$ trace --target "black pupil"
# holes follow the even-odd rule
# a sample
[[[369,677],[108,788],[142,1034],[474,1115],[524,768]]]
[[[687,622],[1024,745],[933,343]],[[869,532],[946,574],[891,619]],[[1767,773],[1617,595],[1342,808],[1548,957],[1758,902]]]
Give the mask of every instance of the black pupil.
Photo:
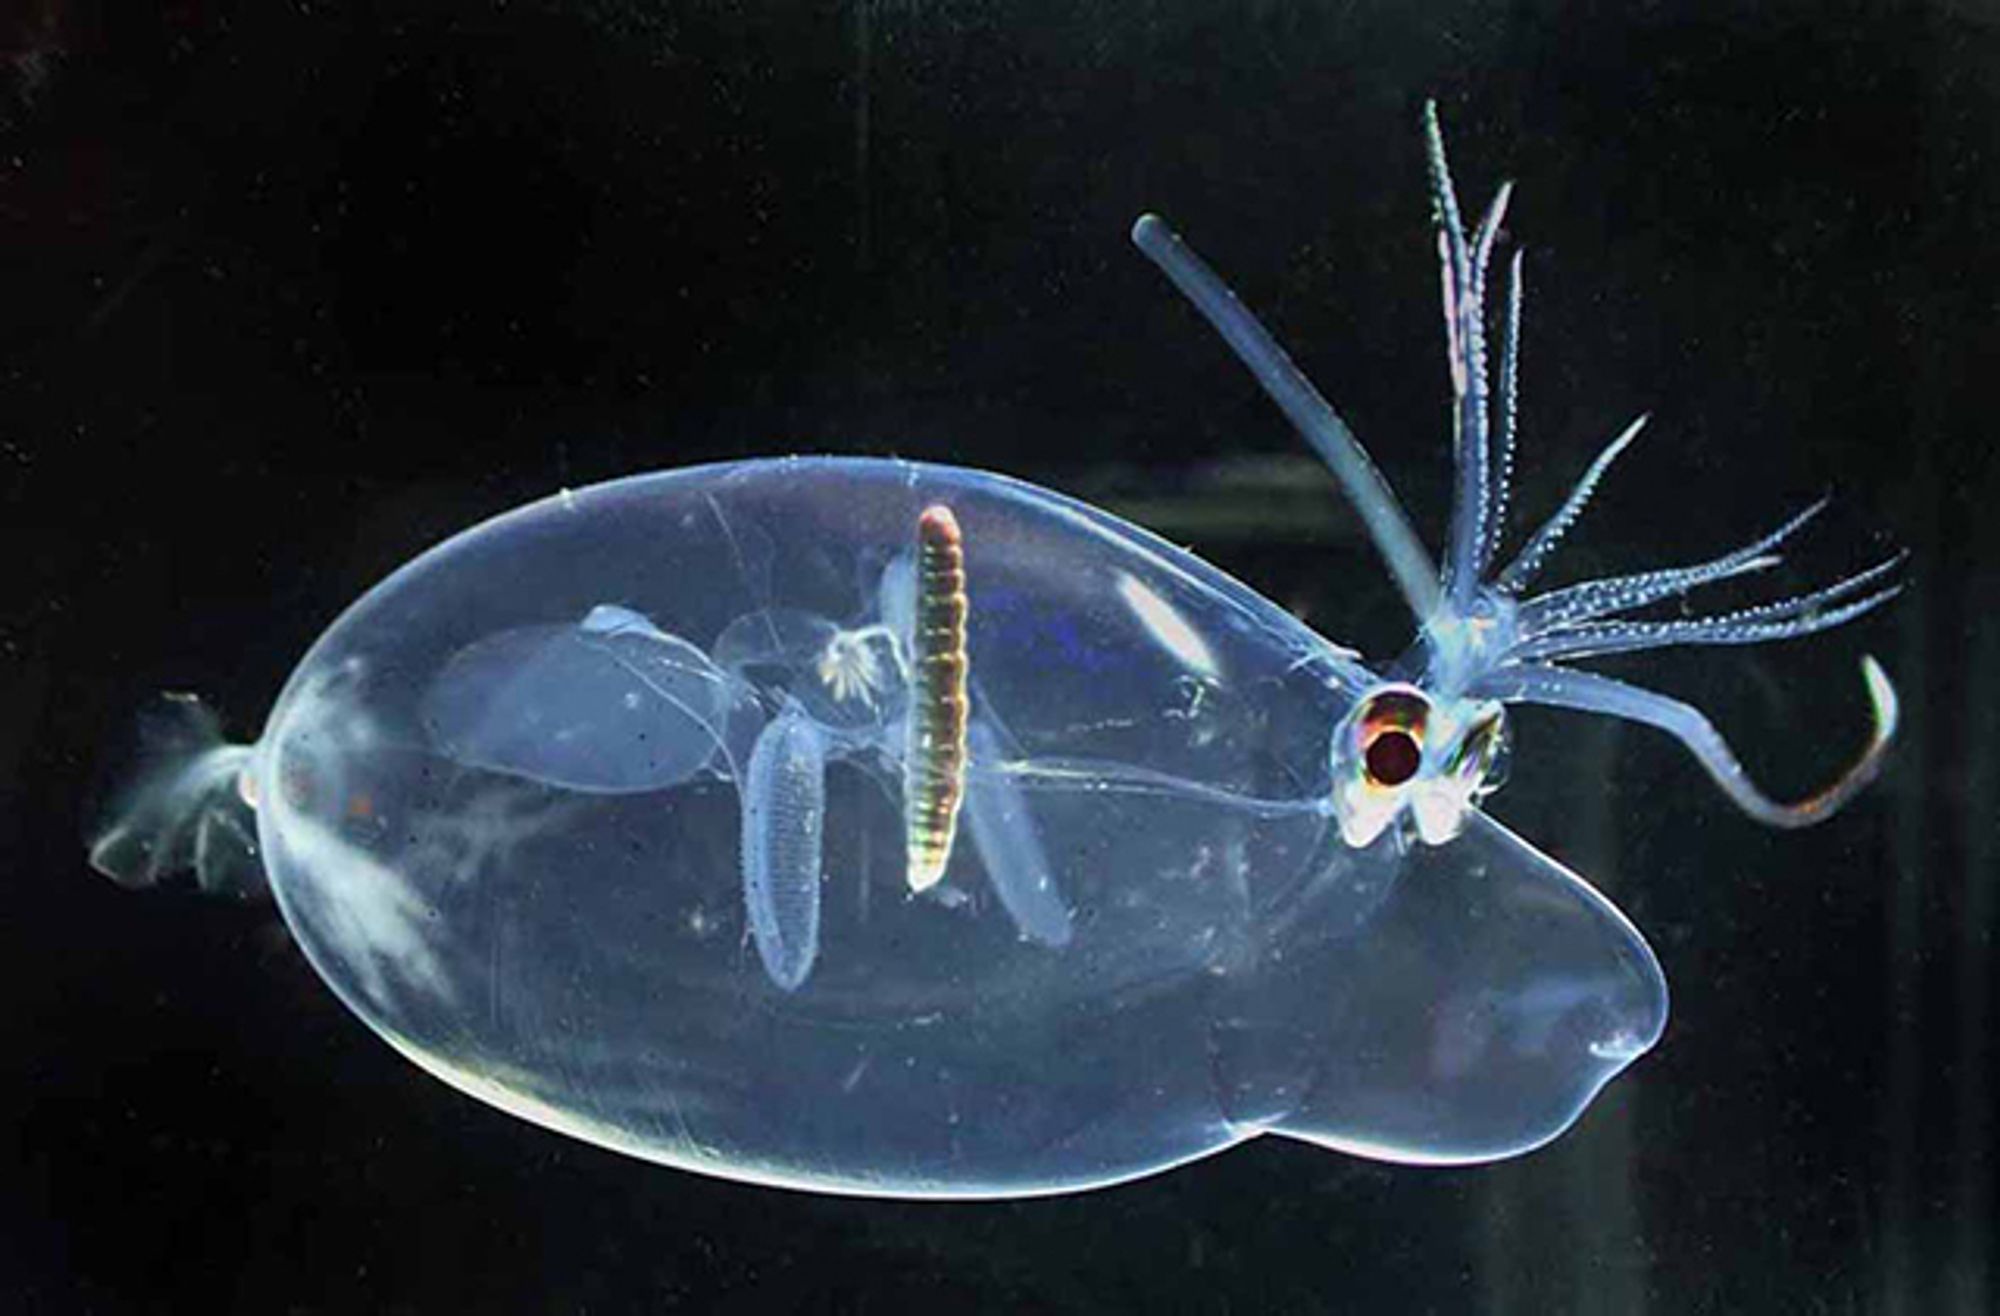
[[[1374,738],[1365,750],[1365,768],[1371,780],[1383,786],[1400,786],[1416,775],[1421,757],[1419,749],[1412,735],[1400,730],[1386,730]]]

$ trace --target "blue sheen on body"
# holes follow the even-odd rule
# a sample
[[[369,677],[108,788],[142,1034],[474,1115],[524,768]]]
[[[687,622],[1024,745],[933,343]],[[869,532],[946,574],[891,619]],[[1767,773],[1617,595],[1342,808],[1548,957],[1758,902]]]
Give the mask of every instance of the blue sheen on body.
[[[867,459],[768,459],[634,477],[516,509],[428,551],[368,593],[322,635],[287,683],[256,746],[227,746],[191,697],[169,701],[120,806],[91,840],[92,864],[131,886],[191,865],[211,890],[271,889],[310,960],[350,1007],[405,1055],[466,1092],[550,1127],[661,1163],[762,1183],[876,1195],[970,1197],[1053,1192],[1119,1182],[1268,1133],[1398,1162],[1469,1162],[1514,1155],[1556,1137],[1665,1027],[1667,989],[1647,944],[1607,900],[1482,811],[1505,775],[1508,704],[1535,703],[1637,721],[1674,736],[1746,815],[1785,828],[1829,818],[1878,772],[1898,717],[1888,674],[1863,659],[1873,725],[1865,748],[1828,787],[1789,803],[1761,790],[1694,705],[1572,665],[1600,654],[1802,638],[1863,615],[1894,596],[1899,555],[1807,592],[1711,616],[1648,614],[1700,587],[1766,569],[1819,505],[1719,558],[1528,592],[1643,417],[1613,439],[1561,506],[1502,564],[1515,436],[1522,260],[1508,262],[1497,362],[1489,362],[1487,282],[1511,187],[1465,229],[1430,106],[1424,121],[1453,389],[1455,493],[1445,555],[1435,563],[1358,440],[1262,325],[1161,219],[1141,217],[1132,238],[1206,318],[1334,472],[1411,608],[1419,637],[1403,661],[1379,673],[1239,582],[1131,524],[1045,489],[959,468]]]
[[[1032,486],[963,470],[870,460],[808,459],[735,464],[626,480],[548,500],[476,528],[419,558],[362,599],[315,645],[278,703],[251,767],[266,869],[299,942],[346,1002],[402,1051],[451,1083],[550,1126],[659,1161],[759,1181],[860,1192],[965,1196],[1053,1191],[1129,1178],[1270,1131],[1399,1161],[1459,1161],[1508,1155],[1554,1136],[1661,1028],[1665,990],[1650,951],[1616,911],[1557,865],[1485,822],[1438,852],[1393,833],[1365,851],[1340,844],[1331,818],[1327,736],[1372,677],[1293,618],[1208,565],[1110,516]],[[907,888],[899,825],[905,687],[896,672],[900,551],[923,508],[941,502],[964,525],[974,699],[964,828],[942,883],[918,895]],[[1072,631],[1090,650],[1123,656],[1121,680],[1066,666],[1059,653],[990,636],[981,588],[1007,594],[1012,636]]]

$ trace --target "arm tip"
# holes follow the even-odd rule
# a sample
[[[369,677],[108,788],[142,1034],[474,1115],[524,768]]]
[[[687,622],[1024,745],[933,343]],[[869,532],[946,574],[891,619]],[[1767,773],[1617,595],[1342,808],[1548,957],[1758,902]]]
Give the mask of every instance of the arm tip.
[[[1862,675],[1867,688],[1875,730],[1872,739],[1871,752],[1884,745],[1894,736],[1900,718],[1900,702],[1892,682],[1883,668],[1873,655],[1864,654],[1861,660]]]

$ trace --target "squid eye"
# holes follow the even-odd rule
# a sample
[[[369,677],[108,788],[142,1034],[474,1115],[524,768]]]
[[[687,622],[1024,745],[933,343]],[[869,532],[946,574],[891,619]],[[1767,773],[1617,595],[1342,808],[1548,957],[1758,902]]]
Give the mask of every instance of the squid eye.
[[[1418,776],[1423,762],[1423,741],[1430,712],[1429,701],[1416,689],[1396,687],[1379,690],[1362,703],[1353,741],[1359,750],[1362,775],[1369,786],[1386,789],[1400,788]]]
[[[1369,847],[1407,815],[1413,796],[1422,792],[1425,767],[1425,740],[1433,710],[1429,698],[1415,685],[1384,683],[1365,695],[1336,730],[1331,747],[1332,805],[1343,841],[1351,850]]]
[[[1397,728],[1385,728],[1376,733],[1366,746],[1363,756],[1364,770],[1371,783],[1383,787],[1402,786],[1416,775],[1422,760],[1421,748],[1410,732]]]

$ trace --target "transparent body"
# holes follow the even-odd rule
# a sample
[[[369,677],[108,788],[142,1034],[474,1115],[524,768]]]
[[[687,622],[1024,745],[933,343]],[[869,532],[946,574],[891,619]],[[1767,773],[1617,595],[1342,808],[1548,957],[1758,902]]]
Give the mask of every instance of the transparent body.
[[[247,766],[269,882],[299,943],[342,999],[401,1051],[448,1082],[547,1126],[675,1166],[771,1183],[903,1195],[1017,1194],[1097,1185],[1159,1169],[1269,1130],[1391,1160],[1460,1161],[1509,1155],[1553,1137],[1663,1026],[1665,988],[1652,954],[1619,913],[1572,876],[1483,818],[1444,851],[1390,833],[1365,850],[1342,844],[1330,810],[1329,732],[1373,677],[1285,613],[1213,568],[1105,514],[1022,484],[950,468],[820,458],[751,463],[636,478],[544,501],[477,528],[414,561],[354,605],[299,665]],[[894,676],[896,585],[916,518],[940,503],[964,526],[973,727],[963,826],[941,882],[917,894],[907,881],[901,815],[907,701]],[[870,705],[820,660],[837,634],[885,647]],[[757,857],[817,829],[818,862]],[[809,957],[794,912],[801,875],[816,909]],[[793,925],[773,943],[757,922]]]
[[[1246,366],[1338,479],[1411,610],[1418,638],[1398,664],[1379,673],[1206,563],[1100,511],[1015,481],[953,468],[829,458],[749,462],[633,478],[534,504],[465,533],[401,569],[342,616],[295,671],[256,747],[226,746],[197,702],[177,696],[90,857],[128,886],[192,866],[209,889],[272,889],[303,948],[343,1000],[401,1051],[453,1085],[545,1125],[664,1163],[758,1182],[896,1196],[1014,1196],[1115,1183],[1269,1132],[1396,1162],[1468,1162],[1510,1156],[1553,1138],[1664,1029],[1667,991],[1652,952],[1615,908],[1482,811],[1504,773],[1507,705],[1530,703],[1628,720],[1672,735],[1749,818],[1788,829],[1830,818],[1879,772],[1899,717],[1890,677],[1865,656],[1869,741],[1829,785],[1795,802],[1764,793],[1698,707],[1574,664],[1607,654],[1801,639],[1866,614],[1896,595],[1900,554],[1805,592],[1706,616],[1686,610],[1691,592],[1771,568],[1824,501],[1720,557],[1539,589],[1534,581],[1646,418],[1617,435],[1510,560],[1505,555],[1524,269],[1517,249],[1497,316],[1486,287],[1512,185],[1467,229],[1459,212],[1433,104],[1424,117],[1453,399],[1454,503],[1443,556],[1435,562],[1359,441],[1251,312],[1159,217],[1141,216],[1131,236]]]

